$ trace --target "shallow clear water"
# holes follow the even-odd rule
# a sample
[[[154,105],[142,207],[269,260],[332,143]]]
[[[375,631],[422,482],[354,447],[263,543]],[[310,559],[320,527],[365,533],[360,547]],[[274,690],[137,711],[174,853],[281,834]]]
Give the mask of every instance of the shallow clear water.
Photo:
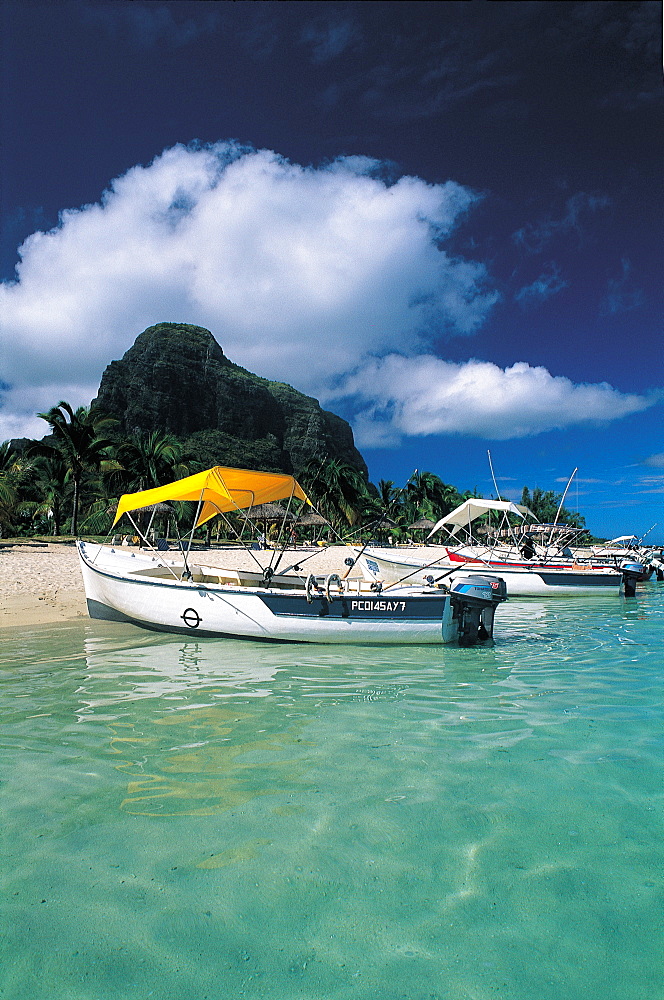
[[[5,632],[0,661],[2,772],[0,995],[4,1000],[60,1000],[165,997],[181,1000],[246,997],[264,1000],[486,1000],[633,1000],[663,996],[664,746],[662,656],[664,585],[646,584],[635,599],[513,601],[499,609],[494,649],[269,646],[220,640],[188,641],[94,621]]]

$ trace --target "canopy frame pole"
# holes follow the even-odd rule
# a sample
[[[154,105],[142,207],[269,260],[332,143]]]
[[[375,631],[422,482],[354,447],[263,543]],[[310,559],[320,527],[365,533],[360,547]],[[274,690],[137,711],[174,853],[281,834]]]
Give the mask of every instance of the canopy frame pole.
[[[282,520],[282,525],[281,530],[277,539],[277,544],[279,544],[283,534],[284,537],[284,541],[278,556],[273,567],[272,562],[272,555],[271,555],[268,569],[270,570],[270,574],[267,580],[268,584],[272,576],[275,575],[276,571],[283,556],[286,546],[285,531],[287,518],[289,517],[291,507],[294,494],[294,488],[292,488],[288,501],[285,514]]]
[[[244,521],[243,529],[248,526],[250,530],[250,534],[253,535],[255,529],[245,511],[250,511],[254,505],[255,493],[252,491],[252,503],[246,508],[237,507],[237,512],[243,517]],[[252,550],[245,544],[240,536],[238,536],[240,544],[244,547],[245,551],[249,554],[263,574],[265,573],[265,568],[261,562],[254,554]],[[263,534],[266,545],[267,543],[267,527],[265,524]],[[271,556],[270,561],[271,564]]]
[[[186,558],[184,552],[181,535],[180,536],[177,514],[176,512],[174,515],[174,525],[178,543],[178,548],[183,557],[185,563],[186,565]],[[175,579],[178,579],[177,574]]]
[[[171,574],[175,580],[179,579],[177,575],[167,563],[161,552],[157,549],[155,549],[144,535],[132,517],[130,512],[126,511],[125,513],[140,539],[145,542],[147,548],[155,552],[161,563]],[[175,520],[176,530],[179,539],[179,532],[177,526],[177,520]]]
[[[238,535],[238,541],[240,545],[254,561],[259,569],[263,571],[264,568],[261,563],[256,557],[253,552],[245,543],[242,538]],[[235,531],[231,524],[226,516],[227,512],[222,511],[217,507],[218,516],[220,516],[228,528]],[[249,525],[249,526],[253,532],[253,527],[245,514],[243,508],[237,508],[236,512],[244,517],[244,526]],[[213,506],[217,506],[213,501],[209,501]]]
[[[202,509],[204,498],[204,488],[200,495],[195,516],[192,523],[192,527],[189,535],[186,552],[182,548],[183,562],[183,571],[180,580],[190,580],[192,577],[188,561],[188,556],[191,550],[194,532]]]
[[[359,526],[355,528],[346,536],[341,536],[334,526],[327,521],[328,526],[333,533],[338,544],[345,545],[352,549],[349,539],[355,534],[366,530],[381,519],[378,518],[366,525]],[[329,542],[323,549],[319,549],[307,555],[282,571],[280,575],[284,575],[292,569],[303,564],[309,560],[318,556],[322,551],[331,546]],[[343,576],[345,580],[359,558],[359,554],[354,563]],[[312,502],[311,506],[315,512],[323,516]],[[363,547],[363,551],[370,543],[368,542]],[[322,532],[323,526],[320,527]]]
[[[262,572],[264,568],[262,564],[248,545],[244,541],[240,535],[238,538],[240,544],[251,557]],[[243,525],[242,530],[248,526],[250,530],[250,533],[253,537],[254,527],[246,514],[244,508],[238,508],[237,512],[243,519]],[[252,510],[249,506],[248,510]]]
[[[488,460],[492,478],[494,487],[496,492],[496,500],[501,500],[502,499],[498,488],[494,471],[490,450],[487,450]]]
[[[505,517],[507,525],[509,529],[509,533],[516,548],[518,548],[518,541],[514,526],[509,521],[507,516],[507,512],[505,512]],[[520,527],[527,527],[525,524],[525,516],[524,516],[521,523]]]
[[[130,512],[127,511],[126,514],[128,518],[135,530],[140,540],[142,540],[149,549],[153,548],[148,540],[132,517]]]
[[[369,544],[369,540],[367,540],[354,558],[354,560],[350,566],[348,566],[345,572],[342,577],[342,580],[346,580],[363,554]]]
[[[398,580],[383,586],[381,592],[387,591],[393,587],[397,586],[410,578],[420,572],[433,567],[439,564],[445,558],[442,554],[441,556],[429,563],[415,568],[409,573]],[[458,571],[459,567],[454,566],[437,578],[436,582],[438,582],[453,572]]]
[[[644,540],[649,533],[657,526],[658,522],[656,522],[639,538],[637,538],[637,545],[640,546],[642,545]]]
[[[146,539],[148,539],[154,521],[156,516],[156,504],[155,507],[152,511],[148,525],[145,535]]]

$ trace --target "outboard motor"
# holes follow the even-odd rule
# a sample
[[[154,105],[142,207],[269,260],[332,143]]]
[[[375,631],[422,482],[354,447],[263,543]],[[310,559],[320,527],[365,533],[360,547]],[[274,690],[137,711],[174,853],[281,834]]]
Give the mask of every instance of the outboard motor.
[[[644,565],[635,561],[628,561],[626,560],[621,563],[620,568],[622,573],[624,585],[624,590],[625,596],[630,597],[635,596],[637,580],[642,579],[644,571]]]
[[[480,575],[475,573],[456,577],[451,587],[450,594],[453,610],[453,619],[458,622],[459,645],[464,646],[473,646],[478,642],[492,638],[495,610],[497,605],[507,599],[507,588],[504,580],[497,577]]]
[[[664,563],[661,559],[652,557],[650,562],[651,567],[655,570],[656,578],[659,582],[664,581]]]

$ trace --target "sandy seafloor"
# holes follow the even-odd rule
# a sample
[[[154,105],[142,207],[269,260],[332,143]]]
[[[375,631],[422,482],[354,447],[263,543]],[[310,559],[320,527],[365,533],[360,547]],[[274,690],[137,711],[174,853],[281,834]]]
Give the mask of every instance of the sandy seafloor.
[[[0,547],[0,997],[4,1000],[228,1000],[638,1000],[664,997],[664,837],[663,582],[640,583],[635,596],[510,600],[498,610],[495,644],[477,648],[268,644],[155,633],[126,624],[89,619],[73,545]],[[320,573],[343,569],[349,549],[338,546],[311,560]],[[229,565],[252,557],[235,549],[200,553],[202,561]]]

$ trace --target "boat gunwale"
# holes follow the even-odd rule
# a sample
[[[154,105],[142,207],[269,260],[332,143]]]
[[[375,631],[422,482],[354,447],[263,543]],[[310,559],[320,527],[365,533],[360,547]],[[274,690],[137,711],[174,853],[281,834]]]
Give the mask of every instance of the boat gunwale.
[[[161,587],[165,585],[185,591],[206,591],[231,595],[236,594],[244,596],[291,596],[300,598],[304,596],[305,587],[294,589],[248,586],[235,584],[198,582],[165,577],[156,579],[129,573],[113,572],[98,566],[91,562],[83,550],[79,549],[80,555],[88,569],[108,579],[142,585]],[[425,584],[402,588],[400,592],[394,588],[390,588],[390,594],[394,595],[408,591],[403,597],[411,600],[444,603],[449,596],[448,592],[441,589],[430,593],[422,592],[427,589]],[[344,599],[352,599],[356,596],[364,600],[387,600],[382,591],[355,595],[349,592],[339,596],[335,595],[335,600]],[[324,594],[314,595],[314,600],[327,599]],[[394,620],[386,617],[386,621]]]

